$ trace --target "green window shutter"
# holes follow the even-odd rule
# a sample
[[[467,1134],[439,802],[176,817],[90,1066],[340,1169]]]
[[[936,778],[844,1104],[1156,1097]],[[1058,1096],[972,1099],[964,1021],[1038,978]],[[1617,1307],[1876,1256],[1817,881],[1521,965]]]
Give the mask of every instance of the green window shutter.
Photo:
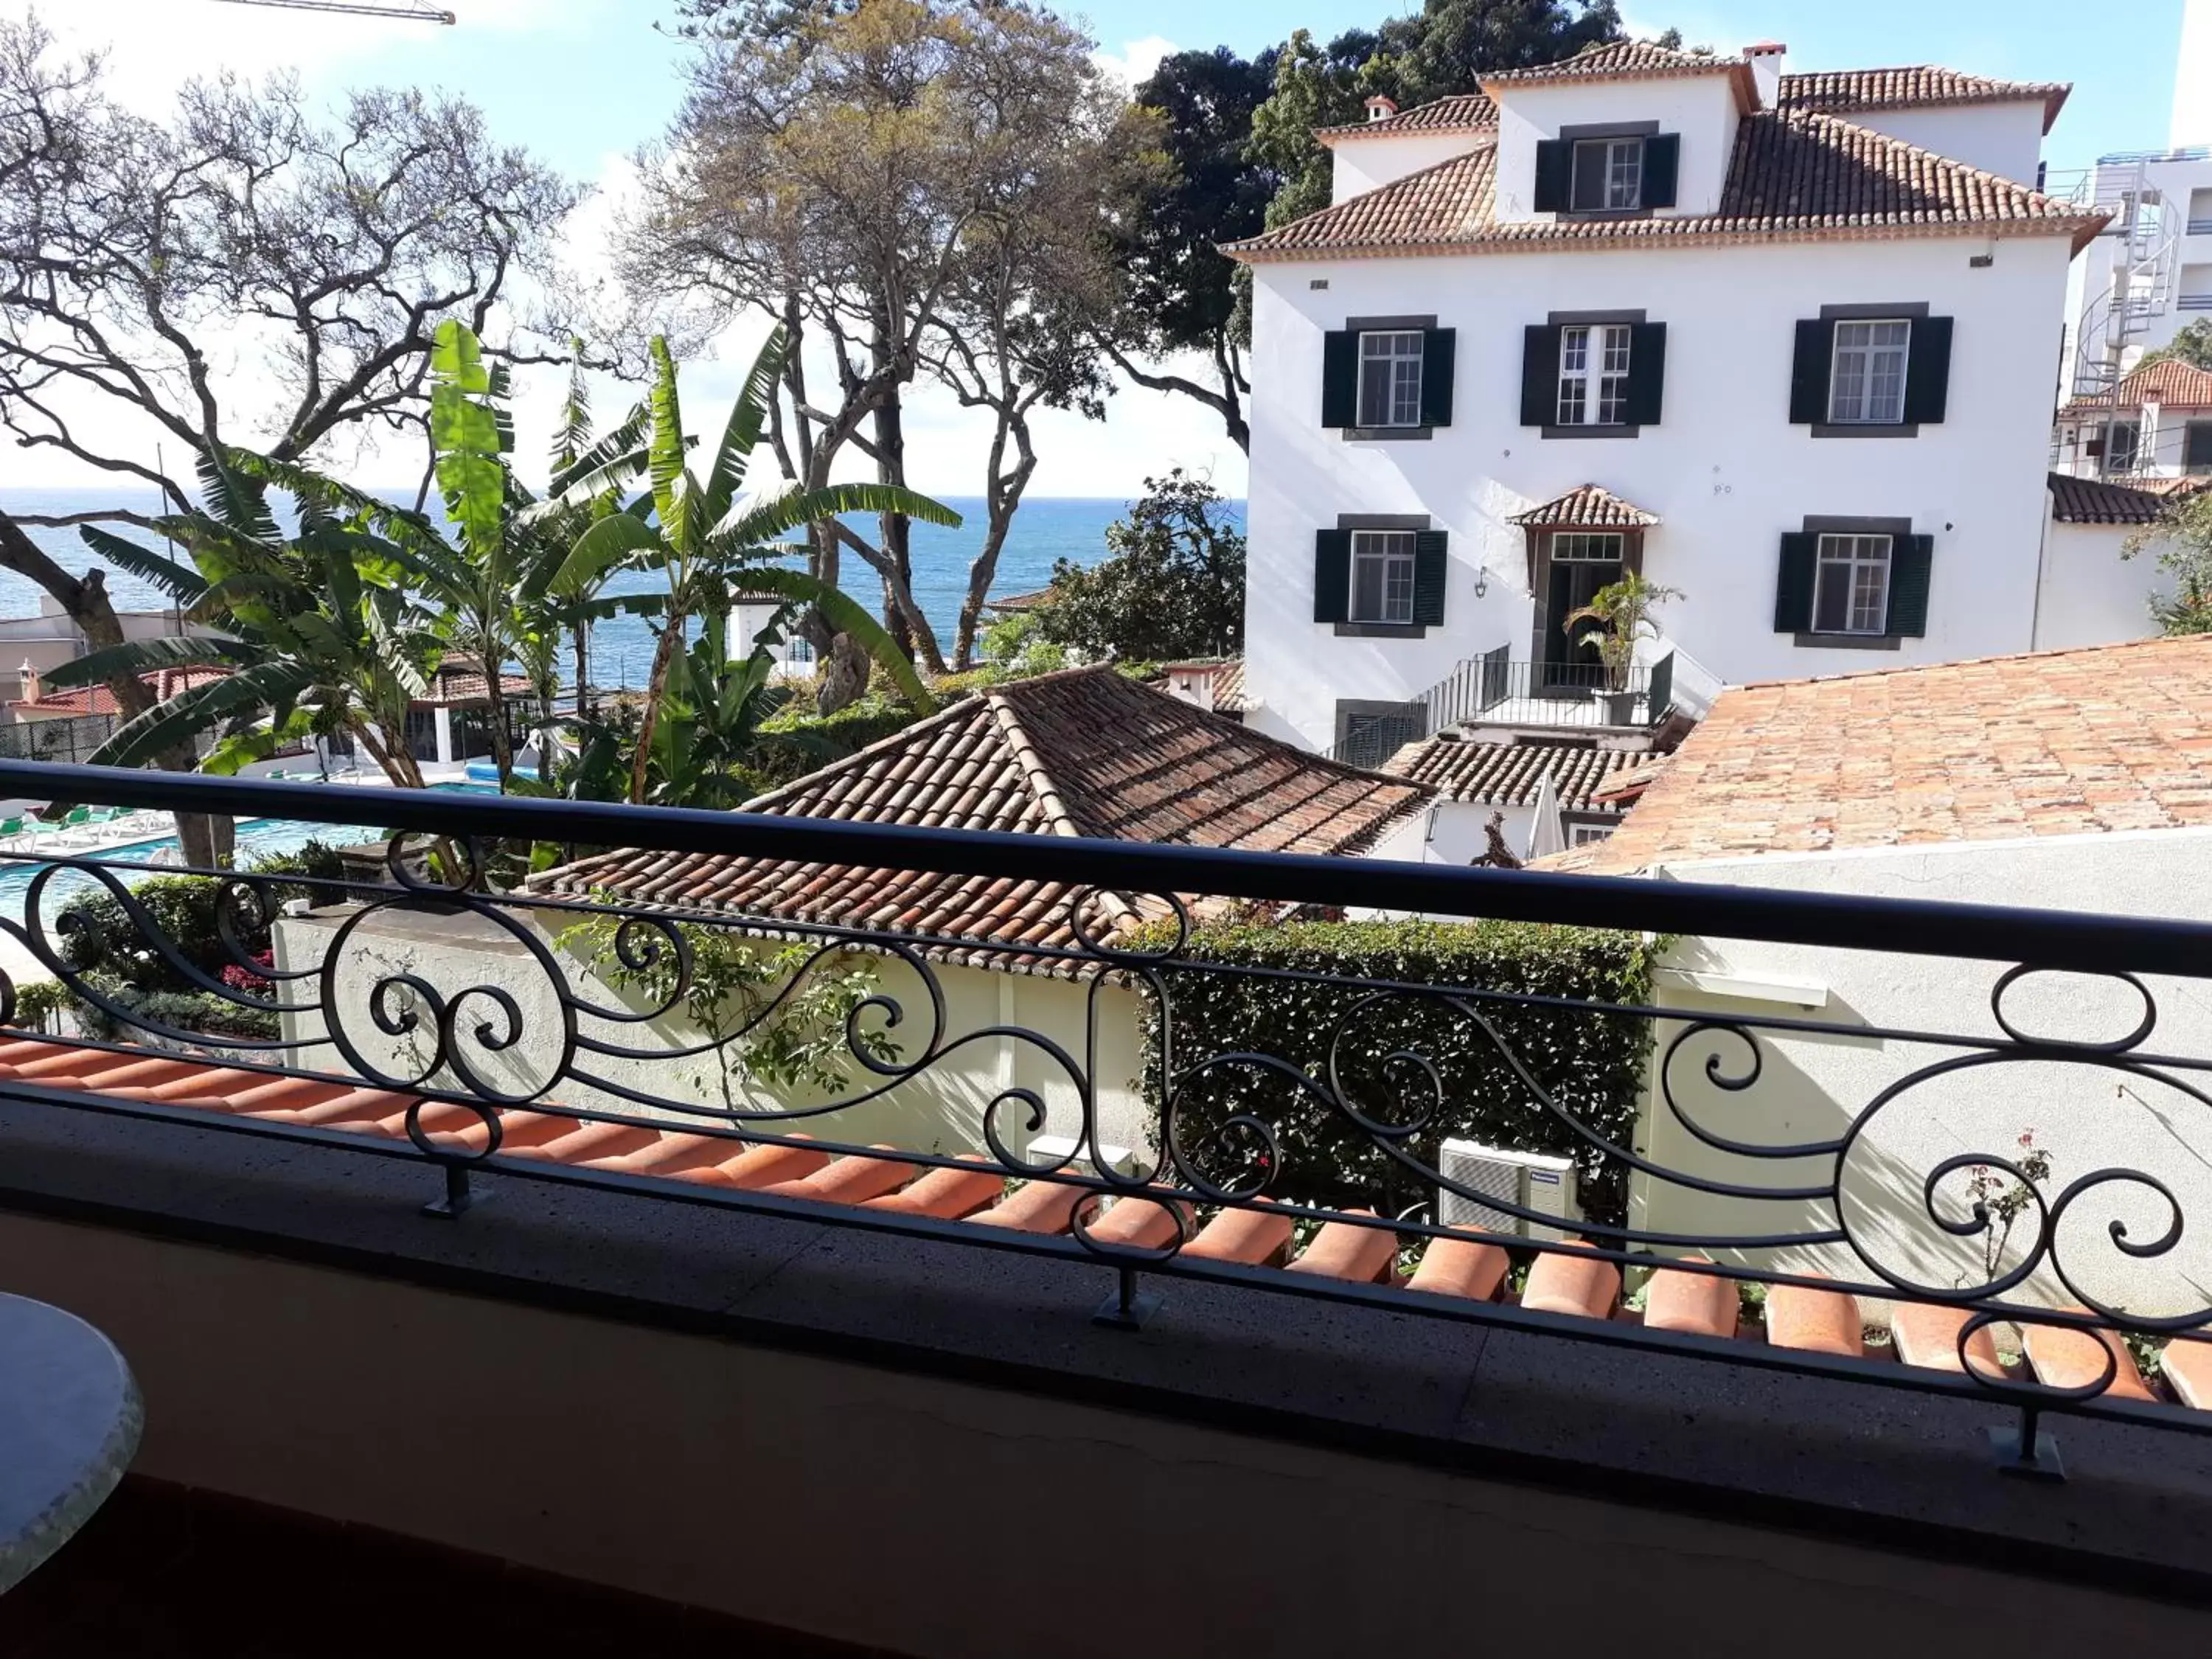
[[[1420,418],[1422,426],[1432,428],[1449,427],[1452,419],[1455,360],[1455,330],[1432,329],[1425,331],[1422,373]]]
[[[1358,357],[1359,336],[1352,331],[1334,331],[1325,336],[1324,343],[1322,426],[1326,428],[1352,428],[1358,425]]]
[[[1891,635],[1920,638],[1925,635],[1932,567],[1933,537],[1926,534],[1898,538],[1893,548],[1887,632]]]
[[[1946,415],[1954,323],[1951,318],[1931,317],[1912,320],[1908,347],[1907,378],[1903,416],[1906,423],[1942,423]]]
[[[1525,327],[1521,424],[1540,427],[1555,424],[1559,397],[1559,329],[1547,325]]]
[[[1661,134],[1646,138],[1644,149],[1642,179],[1642,205],[1647,208],[1669,208],[1676,205],[1680,136],[1674,134]]]
[[[1538,142],[1533,199],[1533,210],[1540,212],[1563,212],[1568,210],[1572,181],[1573,148],[1571,143],[1562,140],[1542,140]]]
[[[1630,425],[1643,426],[1660,424],[1662,412],[1667,330],[1663,322],[1632,325],[1630,363],[1625,420]]]
[[[1825,423],[1828,419],[1834,332],[1832,323],[1819,319],[1807,319],[1797,322],[1791,387],[1790,421],[1796,424]]]
[[[1323,623],[1340,623],[1348,621],[1352,536],[1348,531],[1324,530],[1316,532],[1314,590],[1314,621]]]
[[[1413,621],[1416,625],[1439,626],[1444,623],[1449,571],[1448,532],[1431,530],[1415,533],[1414,582]]]
[[[1811,630],[1818,538],[1814,534],[1792,532],[1782,536],[1774,626],[1775,631],[1792,634]]]

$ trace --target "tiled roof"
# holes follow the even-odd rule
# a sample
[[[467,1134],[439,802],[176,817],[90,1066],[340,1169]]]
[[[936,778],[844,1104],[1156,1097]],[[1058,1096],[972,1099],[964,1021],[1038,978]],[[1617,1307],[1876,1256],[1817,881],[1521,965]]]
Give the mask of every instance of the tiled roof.
[[[1314,137],[1324,144],[1361,137],[1392,137],[1413,133],[1481,131],[1498,127],[1497,105],[1485,94],[1476,93],[1441,98],[1402,112],[1379,121],[1372,120],[1315,129]]]
[[[1739,856],[2212,824],[2212,635],[2154,641],[1734,688],[1725,690],[1609,841],[1542,861],[1549,867],[1626,873],[1665,864]]]
[[[1630,219],[1541,219],[1500,224],[1493,217],[1497,149],[1493,142],[1223,250],[1239,260],[1505,252],[1571,246],[1700,246],[1717,242],[1839,237],[1865,238],[1959,234],[1971,230],[2065,234],[2081,244],[2106,222],[2106,215],[2087,212],[2020,185],[1831,116],[1796,111],[1749,115],[1741,121],[1718,212],[1709,216],[1664,215]]]
[[[1031,609],[1049,601],[1052,589],[1047,588],[990,599],[986,603],[986,608],[1000,612],[1016,612]]]
[[[2045,104],[2044,131],[2054,124],[2071,90],[2068,83],[2027,83],[1994,80],[1930,64],[1875,69],[1785,74],[1781,80],[1780,102],[1783,106],[1821,110],[1833,113],[2032,100]]]
[[[1249,712],[1243,659],[1240,657],[1164,664],[1159,666],[1161,675],[1176,672],[1208,675],[1212,682],[1212,708],[1216,713],[1240,714]],[[1159,681],[1156,677],[1146,683],[1158,687]]]
[[[120,712],[111,689],[104,684],[47,691],[35,700],[13,700],[8,706],[43,717],[114,715]],[[137,677],[154,695],[156,702],[164,702],[194,686],[229,677],[231,669],[216,665],[197,665],[182,667],[161,669]]]
[[[1516,88],[1551,83],[1648,79],[1725,74],[1735,79],[1740,107],[1749,110],[1753,98],[1748,66],[1742,58],[1681,52],[1641,41],[1618,41],[1589,47],[1571,58],[1553,64],[1487,74],[1482,82],[1486,92],[1495,87]]]
[[[1509,516],[1509,522],[1525,526],[1595,529],[1646,527],[1660,524],[1659,517],[1593,483],[1582,485],[1527,511]]]
[[[1407,1273],[1398,1232],[1363,1211],[1321,1224],[1301,1241],[1293,1218],[1256,1206],[1225,1206],[1207,1219],[1170,1194],[1115,1196],[1085,1217],[1092,1243],[1132,1252],[1165,1251],[1182,1237],[1182,1257],[1479,1302],[1503,1301],[1567,1320],[1633,1320],[1652,1329],[1957,1372],[1968,1309],[1900,1300],[1893,1304],[1889,1345],[1863,1346],[1867,1313],[1850,1292],[1802,1284],[1769,1284],[1759,1322],[1746,1320],[1732,1280],[1675,1266],[1659,1266],[1647,1281],[1641,1315],[1623,1308],[1620,1267],[1573,1239],[1534,1256],[1517,1297],[1510,1285],[1510,1239],[1464,1225],[1440,1237],[1404,1236],[1419,1257]],[[849,1207],[960,1224],[940,1237],[1066,1236],[1086,1189],[1042,1178],[1016,1183],[981,1159],[929,1165],[872,1152],[836,1156],[796,1135],[772,1141],[580,1119],[560,1112],[483,1108],[499,1121],[501,1144],[483,1167],[519,1160],[629,1177],[641,1193],[703,1188],[772,1195],[799,1206]],[[0,1088],[9,1084],[404,1141],[416,1097],[337,1079],[287,1078],[143,1049],[104,1049],[43,1040],[0,1037]],[[2176,1340],[2163,1349],[2158,1381],[2148,1382],[2118,1339],[2054,1327],[2033,1327],[2025,1346],[2025,1375],[2051,1387],[2094,1389],[2110,1369],[2109,1396],[2204,1409],[2212,1404],[2212,1346]],[[490,1130],[477,1110],[428,1102],[416,1126],[434,1146],[483,1156]],[[1985,1333],[1965,1339],[1977,1365],[1995,1375],[1996,1352]]]
[[[795,817],[1325,854],[1356,854],[1428,796],[1426,790],[1305,753],[1097,666],[1014,682],[951,708],[885,740],[747,805],[749,811]],[[743,913],[770,919],[886,928],[981,943],[1066,945],[1073,942],[1068,910],[1077,890],[1066,884],[699,854],[616,851],[566,866],[533,879],[541,890],[607,893],[626,902]],[[1107,896],[1097,901],[1106,926],[1121,925],[1146,913],[1144,905]]]
[[[489,701],[489,686],[480,665],[473,658],[447,656],[431,681],[426,696],[413,701],[417,708],[473,705]],[[502,673],[500,683],[502,696],[516,698],[532,696],[533,689],[527,677]]]
[[[2048,477],[2054,520],[2065,524],[2142,525],[2155,522],[2163,515],[2166,503],[2163,495],[2108,482],[2053,473]]]
[[[1491,743],[1434,737],[1407,744],[1383,766],[1384,772],[1434,787],[1443,798],[1455,802],[1516,806],[1534,805],[1541,780],[1549,774],[1562,809],[1590,811],[1596,793],[1612,785],[1633,767],[1650,758],[1647,754],[1562,742]]]
[[[2063,411],[2136,407],[2150,399],[2177,408],[2212,408],[2212,374],[2179,358],[2168,358],[2142,366],[2122,379],[2113,391],[2071,398]]]

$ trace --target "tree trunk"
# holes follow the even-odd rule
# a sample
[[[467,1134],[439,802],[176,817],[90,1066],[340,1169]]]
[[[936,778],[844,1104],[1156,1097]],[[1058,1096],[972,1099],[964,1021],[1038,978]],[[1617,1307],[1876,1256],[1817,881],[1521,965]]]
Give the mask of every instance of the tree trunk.
[[[958,617],[955,645],[955,663],[961,672],[971,666],[981,611],[988,597],[1013,517],[1037,465],[1024,410],[1001,404],[988,455],[986,476],[988,522],[984,546],[971,565],[967,590]],[[1021,459],[1011,471],[1004,470],[1005,452],[1009,435],[1014,440]]]
[[[631,804],[644,804],[647,788],[651,744],[654,735],[660,703],[677,647],[683,636],[686,618],[681,607],[672,599],[651,667],[637,738],[629,798]]]
[[[848,635],[841,633],[833,635],[829,649],[817,655],[817,711],[828,714],[849,706],[866,692],[873,667],[872,659]]]
[[[88,652],[106,649],[125,643],[125,635],[105,586],[105,572],[96,565],[81,578],[70,574],[35,544],[12,516],[0,512],[0,567],[27,578],[56,599],[86,641]],[[179,813],[176,817],[180,844],[189,863],[210,869],[228,863],[234,845],[234,824],[229,817]],[[155,693],[135,676],[120,675],[106,682],[124,721],[137,717],[155,707]],[[161,769],[188,772],[197,769],[197,756],[188,742],[163,753]]]

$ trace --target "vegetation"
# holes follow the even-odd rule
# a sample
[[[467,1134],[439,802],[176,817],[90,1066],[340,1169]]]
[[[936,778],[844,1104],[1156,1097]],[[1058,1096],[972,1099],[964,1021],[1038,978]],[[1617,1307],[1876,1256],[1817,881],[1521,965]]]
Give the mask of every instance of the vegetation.
[[[2159,520],[2131,534],[2123,544],[2122,557],[2131,559],[2153,551],[2160,568],[2172,579],[2172,591],[2154,592],[2150,600],[2151,617],[2166,635],[2179,636],[2212,633],[2212,491],[2171,495]]]
[[[1651,582],[1639,571],[1631,571],[1594,593],[1590,603],[1572,611],[1563,620],[1562,628],[1579,645],[1593,647],[1606,673],[1607,688],[1614,692],[1626,690],[1638,640],[1659,634],[1650,613],[1666,600],[1683,597],[1680,590]],[[1596,623],[1596,631],[1577,635],[1576,629],[1584,623]]]
[[[1087,568],[1063,559],[1056,562],[1048,601],[1035,611],[1035,635],[1084,659],[1165,660],[1185,657],[1237,654],[1243,647],[1246,540],[1226,515],[1222,496],[1206,482],[1176,469],[1165,478],[1147,480],[1147,493],[1107,532],[1108,558]],[[1021,649],[1034,649],[1024,633]]]
[[[1652,1036],[1648,1022],[1630,1015],[1414,994],[1376,1002],[1368,980],[1631,1006],[1648,1002],[1655,947],[1634,934],[1508,922],[1303,921],[1248,919],[1195,928],[1183,957],[1189,961],[1330,976],[1294,981],[1179,965],[1163,970],[1174,1010],[1172,1066],[1182,1082],[1173,1126],[1182,1153],[1219,1185],[1266,1182],[1268,1193],[1290,1200],[1398,1213],[1428,1199],[1431,1187],[1329,1106],[1321,1094],[1334,1055],[1348,1103],[1381,1125],[1419,1125],[1401,1144],[1407,1154],[1433,1170],[1442,1139],[1456,1138],[1574,1158],[1586,1212],[1613,1222],[1626,1215],[1626,1171],[1598,1153],[1567,1119],[1620,1147],[1629,1145]],[[1276,1055],[1304,1073],[1308,1088],[1255,1065],[1204,1066],[1214,1055]],[[1158,1018],[1149,1022],[1147,1087],[1159,1104]],[[1263,1143],[1238,1121],[1246,1115],[1273,1128],[1279,1164],[1268,1164]]]
[[[2200,370],[2212,371],[2212,319],[2197,318],[2182,328],[2166,345],[2146,352],[2136,365],[2139,369],[2163,361],[2179,361]]]
[[[833,1097],[848,1084],[854,1052],[882,1064],[898,1059],[897,1043],[879,1024],[857,1018],[877,988],[875,964],[864,952],[832,951],[814,960],[823,947],[811,941],[781,945],[723,927],[672,923],[683,942],[683,953],[659,940],[660,949],[620,948],[623,919],[610,915],[594,916],[565,931],[557,940],[562,949],[591,963],[617,989],[638,993],[652,1006],[664,1006],[677,995],[689,1024],[712,1040],[720,1105],[733,1111],[744,1104],[740,1085],[753,1079],[788,1093],[806,1091]]]
[[[287,901],[326,897],[343,873],[337,853],[313,841],[297,854],[266,856],[248,867],[250,876],[300,878],[297,881],[255,882],[252,898],[240,898],[231,882],[199,876],[155,877],[131,890],[131,902],[148,919],[143,930],[124,902],[104,887],[90,889],[64,902],[54,925],[63,961],[87,988],[137,1021],[210,1035],[273,1038],[279,1034],[275,1010],[251,1006],[252,1000],[269,1000],[270,982],[241,966],[223,936],[227,927],[245,957],[269,963],[270,922]],[[51,1006],[71,1006],[95,1036],[129,1037],[104,1010],[56,981],[57,990],[45,994]],[[207,988],[187,969],[231,987],[247,1004]],[[19,997],[18,1023],[29,1024]],[[177,959],[155,946],[158,939]]]

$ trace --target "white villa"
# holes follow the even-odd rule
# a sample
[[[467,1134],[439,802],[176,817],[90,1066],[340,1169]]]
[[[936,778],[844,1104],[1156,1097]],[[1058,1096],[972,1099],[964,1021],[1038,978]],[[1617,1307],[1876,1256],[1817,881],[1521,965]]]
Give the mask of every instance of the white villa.
[[[2096,605],[2051,616],[2049,446],[2070,264],[2107,222],[2107,210],[2038,192],[2042,139],[2069,91],[1925,68],[1790,74],[1777,44],[1723,58],[1622,43],[1486,81],[1482,92],[1401,112],[1378,98],[1366,124],[1322,133],[1335,158],[1333,205],[1224,251],[1253,270],[1255,310],[1245,720],[1257,730],[1322,750],[1380,725],[1389,752],[1490,703],[1577,700],[1583,725],[1650,725],[1671,700],[1695,711],[1720,684],[2020,652],[2043,643],[2140,635],[2154,561],[2120,562],[2127,514],[2070,517],[2068,533],[2096,547],[2057,586],[2091,588]],[[1560,619],[1627,570],[1672,589],[1632,686],[1607,685]]]

